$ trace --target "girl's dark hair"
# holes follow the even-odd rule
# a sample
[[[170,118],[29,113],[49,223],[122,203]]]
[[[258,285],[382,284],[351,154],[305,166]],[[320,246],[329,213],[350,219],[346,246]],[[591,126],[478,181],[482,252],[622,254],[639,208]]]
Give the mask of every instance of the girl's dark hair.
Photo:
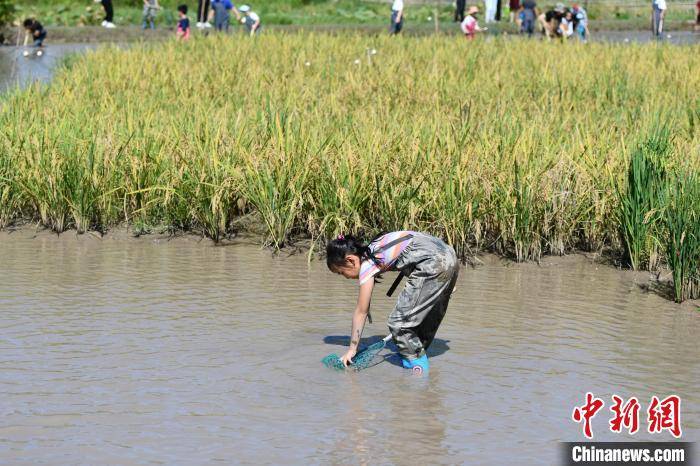
[[[183,4],[177,7],[177,11],[178,11],[186,15],[188,11],[188,9],[187,5]]]
[[[28,18],[24,20],[23,25],[26,28],[28,28],[33,25],[34,21],[33,19],[29,18]]]
[[[334,239],[328,242],[326,250],[327,265],[329,269],[340,266],[345,265],[345,257],[348,255],[354,255],[359,257],[361,261],[370,260],[374,262],[377,266],[381,266],[382,263],[369,248],[369,244],[366,244],[362,241],[352,236],[345,236],[341,235]]]

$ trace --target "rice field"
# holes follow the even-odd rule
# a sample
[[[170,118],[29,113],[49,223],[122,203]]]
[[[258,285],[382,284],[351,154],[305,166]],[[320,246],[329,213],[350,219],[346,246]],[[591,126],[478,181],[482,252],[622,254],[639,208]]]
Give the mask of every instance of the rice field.
[[[400,228],[425,230],[447,239],[463,256],[489,249],[519,261],[575,250],[606,250],[622,255],[633,268],[654,269],[665,263],[679,270],[677,301],[700,293],[700,188],[700,51],[697,46],[568,44],[499,40],[466,42],[452,37],[400,38],[302,33],[262,35],[254,40],[239,38],[198,38],[190,42],[100,49],[70,62],[49,85],[38,85],[6,95],[0,106],[0,227],[32,219],[53,230],[102,231],[126,221],[137,232],[155,228],[197,231],[217,241],[240,228],[246,218],[263,227],[267,244],[278,248],[301,236],[321,241],[340,232],[367,234]]]

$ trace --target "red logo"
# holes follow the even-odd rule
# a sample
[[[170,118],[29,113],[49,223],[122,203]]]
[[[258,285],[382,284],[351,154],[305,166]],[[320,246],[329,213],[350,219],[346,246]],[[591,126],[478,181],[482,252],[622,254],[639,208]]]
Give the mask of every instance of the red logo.
[[[614,394],[612,397],[614,404],[610,409],[615,415],[610,421],[610,430],[613,432],[621,432],[622,427],[626,428],[631,435],[637,432],[639,427],[639,413],[640,405],[636,397],[632,397],[623,405],[623,399]]]
[[[676,395],[671,395],[661,400],[656,396],[652,396],[647,412],[647,431],[651,434],[660,433],[667,429],[674,437],[679,438],[682,434],[680,417],[681,398]],[[639,430],[639,416],[641,405],[635,396],[626,401],[617,395],[612,395],[613,405],[609,408],[613,415],[609,422],[610,432],[621,433],[625,428],[631,436]],[[595,397],[592,393],[587,392],[585,404],[575,407],[572,414],[572,419],[578,423],[583,423],[583,433],[588,439],[593,439],[592,420],[604,405],[603,400]]]
[[[648,409],[648,431],[651,433],[661,432],[667,429],[674,437],[678,438],[682,435],[680,424],[680,410],[681,398],[675,395],[671,395],[661,401],[655,396],[652,397],[650,405]]]
[[[592,393],[588,392],[586,395],[586,404],[580,407],[576,406],[572,414],[573,421],[580,423],[583,419],[584,425],[584,434],[588,439],[593,438],[591,424],[591,420],[604,405],[604,403],[601,399],[595,398]]]

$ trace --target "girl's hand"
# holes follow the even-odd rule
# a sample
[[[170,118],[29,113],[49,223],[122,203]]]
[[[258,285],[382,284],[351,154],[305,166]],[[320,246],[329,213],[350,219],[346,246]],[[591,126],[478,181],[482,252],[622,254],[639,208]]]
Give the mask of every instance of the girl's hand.
[[[352,358],[356,355],[357,351],[357,349],[349,349],[341,358],[341,360],[346,367],[350,364],[352,363]]]

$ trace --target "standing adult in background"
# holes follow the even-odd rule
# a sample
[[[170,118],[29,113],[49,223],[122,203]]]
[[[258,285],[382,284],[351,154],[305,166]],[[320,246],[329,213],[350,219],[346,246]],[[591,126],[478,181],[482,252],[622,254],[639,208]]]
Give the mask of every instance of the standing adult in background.
[[[660,37],[663,32],[663,23],[666,10],[667,9],[666,0],[652,0],[652,29],[654,37]]]
[[[230,0],[212,0],[211,7],[212,5],[212,14],[214,21],[214,26],[217,31],[228,33],[230,24],[230,13],[232,10],[239,22],[241,20],[241,16],[238,10]]]
[[[466,0],[456,0],[455,7],[455,15],[454,20],[461,23],[464,19],[465,10],[466,6]]]
[[[538,16],[538,12],[535,0],[524,0],[521,5],[521,13],[522,17],[521,30],[520,28],[521,33],[526,33],[528,37],[532,37],[535,27],[535,22]]]
[[[211,28],[211,24],[208,21],[210,4],[210,0],[198,0],[197,16],[197,20],[196,27],[200,29],[207,28]]]
[[[115,25],[113,23],[113,9],[112,0],[93,0],[97,3],[101,3],[105,12],[105,18],[101,24],[104,28],[115,28]]]
[[[510,23],[514,23],[516,19],[516,15],[517,15],[520,9],[520,0],[509,0],[509,21]]]
[[[497,5],[497,0],[485,0],[485,22],[487,23],[494,22],[496,13]]]
[[[404,17],[404,0],[393,0],[392,7],[391,19],[390,34],[393,35],[400,33],[403,27]]]

